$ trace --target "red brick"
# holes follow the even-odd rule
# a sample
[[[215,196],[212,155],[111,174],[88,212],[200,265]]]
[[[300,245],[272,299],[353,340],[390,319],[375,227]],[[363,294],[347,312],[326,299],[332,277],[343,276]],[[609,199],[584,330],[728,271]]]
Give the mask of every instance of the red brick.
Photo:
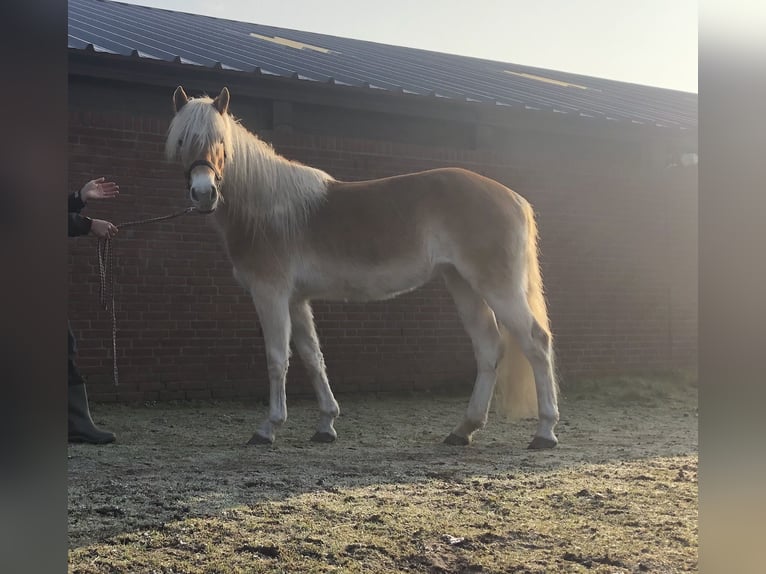
[[[553,168],[550,162],[489,151],[437,149],[419,145],[295,134],[279,136],[274,145],[291,158],[331,170],[335,176],[356,180],[448,165],[467,167],[507,184],[529,199],[537,211],[541,237],[541,255],[560,370],[565,377],[684,367],[695,365],[697,352],[696,279],[696,182],[669,180],[661,183],[623,170],[605,170],[604,165],[563,160]],[[190,217],[122,230],[114,249],[121,381],[135,385],[132,389],[111,386],[111,316],[97,306],[98,280],[94,242],[84,239],[69,241],[69,315],[80,344],[80,365],[92,380],[104,379],[90,391],[94,401],[253,397],[267,395],[267,373],[261,332],[250,297],[234,281],[220,241],[212,227]],[[437,280],[420,290],[392,301],[366,304],[316,303],[314,307],[321,341],[334,388],[346,391],[407,388],[439,388],[460,380],[469,389],[475,370],[470,344],[443,283]],[[168,213],[186,202],[182,173],[161,156],[169,118],[73,109],[69,115],[70,187],[76,187],[97,173],[108,173],[119,180],[123,192],[118,201],[89,208],[92,215],[123,222]],[[311,392],[295,357],[290,373],[289,393]]]

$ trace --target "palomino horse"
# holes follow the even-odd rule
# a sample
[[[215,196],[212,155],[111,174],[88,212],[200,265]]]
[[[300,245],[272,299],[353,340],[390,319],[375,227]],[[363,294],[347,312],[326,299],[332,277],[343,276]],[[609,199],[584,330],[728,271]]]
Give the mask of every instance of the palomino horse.
[[[444,441],[450,444],[469,444],[473,433],[486,424],[493,392],[498,382],[497,411],[514,416],[538,416],[538,428],[528,448],[552,448],[558,443],[553,430],[559,418],[551,336],[537,254],[537,232],[533,210],[526,200],[500,183],[463,169],[442,169],[361,182],[340,182],[323,171],[285,159],[228,113],[230,97],[227,87],[215,98],[188,98],[180,85],[172,96],[176,113],[167,132],[166,156],[180,162],[186,171],[190,199],[198,211],[212,213],[238,280],[251,295],[260,320],[265,341],[270,389],[269,413],[250,440],[250,444],[271,443],[287,416],[285,387],[291,340],[307,369],[318,398],[320,417],[313,441],[330,442],[338,437],[333,424],[340,410],[330,388],[310,306],[311,299],[368,301],[389,298],[415,289],[436,276],[443,277],[474,347],[478,373],[465,416]]]

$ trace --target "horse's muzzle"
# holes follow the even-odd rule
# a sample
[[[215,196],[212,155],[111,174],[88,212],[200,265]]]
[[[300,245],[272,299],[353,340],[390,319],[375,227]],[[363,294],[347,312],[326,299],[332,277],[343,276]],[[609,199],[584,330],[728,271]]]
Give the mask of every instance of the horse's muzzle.
[[[220,193],[216,186],[209,186],[206,190],[201,192],[195,187],[191,187],[189,191],[190,198],[196,210],[201,213],[212,213],[217,207],[220,197]]]
[[[219,193],[216,185],[212,185],[208,186],[202,186],[202,189],[195,186],[190,186],[189,192],[191,200],[195,202],[203,202],[208,201],[212,203],[217,202]]]

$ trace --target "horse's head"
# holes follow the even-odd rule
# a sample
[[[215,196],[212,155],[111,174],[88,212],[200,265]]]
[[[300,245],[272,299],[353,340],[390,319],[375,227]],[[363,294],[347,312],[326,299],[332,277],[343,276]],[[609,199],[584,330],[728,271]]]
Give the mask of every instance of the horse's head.
[[[173,99],[175,115],[169,127],[165,150],[168,159],[180,161],[184,168],[191,202],[201,212],[209,213],[214,212],[222,198],[220,187],[227,158],[231,156],[231,128],[227,116],[229,101],[229,91],[225,86],[215,100],[207,97],[189,98],[180,85],[174,92]]]

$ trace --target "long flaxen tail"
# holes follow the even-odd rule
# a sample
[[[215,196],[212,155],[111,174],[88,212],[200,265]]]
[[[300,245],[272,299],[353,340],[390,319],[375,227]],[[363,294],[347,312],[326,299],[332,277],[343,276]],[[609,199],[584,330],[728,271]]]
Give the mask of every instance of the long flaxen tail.
[[[497,382],[494,400],[496,412],[503,417],[513,419],[538,418],[538,403],[534,375],[530,364],[523,353],[516,339],[504,326],[499,324],[501,336],[504,346],[504,352],[497,369]],[[524,261],[527,280],[526,289],[527,301],[533,316],[541,327],[548,333],[551,343],[551,360],[553,361],[553,344],[538,257],[538,232],[533,209],[528,203],[523,202],[527,225],[527,232]]]

